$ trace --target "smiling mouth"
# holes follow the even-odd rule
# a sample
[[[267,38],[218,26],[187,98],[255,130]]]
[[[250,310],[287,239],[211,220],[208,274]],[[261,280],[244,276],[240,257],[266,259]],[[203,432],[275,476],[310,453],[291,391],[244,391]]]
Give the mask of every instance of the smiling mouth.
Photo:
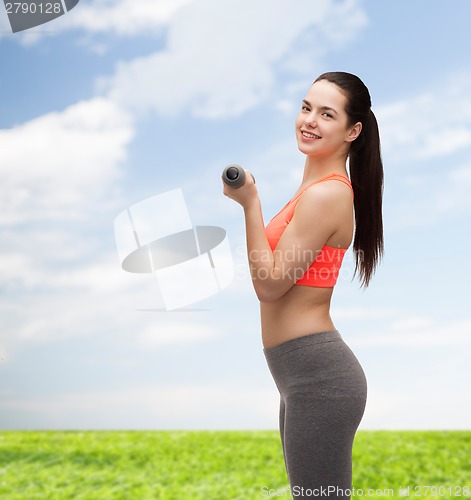
[[[301,133],[304,137],[312,139],[321,139],[321,137],[317,135],[305,132],[306,131],[301,131]]]

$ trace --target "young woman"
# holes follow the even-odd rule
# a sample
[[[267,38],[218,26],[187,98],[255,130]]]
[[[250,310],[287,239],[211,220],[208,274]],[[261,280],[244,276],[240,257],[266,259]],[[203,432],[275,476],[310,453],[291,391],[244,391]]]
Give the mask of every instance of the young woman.
[[[367,383],[362,367],[335,327],[330,315],[330,303],[344,254],[352,242],[356,265],[354,275],[359,272],[361,286],[367,287],[383,253],[382,199],[383,189],[383,174],[378,126],[372,110],[369,91],[357,76],[342,71],[320,75],[309,89],[296,119],[296,136],[299,150],[306,155],[303,179],[298,190],[282,210],[264,227],[259,197],[252,176],[247,174],[245,183],[239,190],[224,186],[224,194],[242,205],[245,215],[248,256],[253,285],[261,304],[262,342],[268,366],[280,393],[280,432],[287,473],[293,497],[349,498],[352,485],[352,447],[355,434],[364,412],[367,393]],[[349,177],[347,171],[347,157],[349,161]]]

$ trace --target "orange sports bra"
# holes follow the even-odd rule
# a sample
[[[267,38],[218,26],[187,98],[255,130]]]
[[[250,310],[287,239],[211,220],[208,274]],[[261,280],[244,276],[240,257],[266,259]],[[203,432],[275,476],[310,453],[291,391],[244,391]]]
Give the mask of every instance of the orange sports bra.
[[[310,267],[306,272],[295,284],[316,287],[332,287],[336,284],[339,272],[344,255],[347,250],[346,248],[335,248],[325,244]],[[340,174],[333,173],[318,180],[309,185],[287,203],[278,214],[273,217],[266,227],[265,231],[271,250],[274,251],[281,236],[293,217],[295,208],[301,196],[308,188],[317,183],[329,180],[337,180],[343,182],[349,186],[353,193],[353,189],[348,178]]]

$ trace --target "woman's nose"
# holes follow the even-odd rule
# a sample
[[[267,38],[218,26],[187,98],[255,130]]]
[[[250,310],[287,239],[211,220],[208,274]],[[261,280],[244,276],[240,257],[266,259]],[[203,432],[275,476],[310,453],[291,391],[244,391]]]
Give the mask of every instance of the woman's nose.
[[[308,114],[305,119],[305,124],[311,127],[314,127],[316,122],[316,118],[314,112],[312,112]]]

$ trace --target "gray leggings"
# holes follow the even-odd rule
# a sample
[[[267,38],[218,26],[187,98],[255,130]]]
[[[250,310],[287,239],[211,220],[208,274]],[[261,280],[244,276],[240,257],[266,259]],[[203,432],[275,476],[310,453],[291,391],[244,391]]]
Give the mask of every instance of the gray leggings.
[[[367,389],[366,377],[359,362],[338,331],[334,330],[311,334],[293,339],[263,350],[271,373],[280,394],[280,407],[279,424],[286,469],[293,498],[317,498],[342,499],[349,498],[352,485],[352,447],[355,434],[363,415],[366,403]]]

